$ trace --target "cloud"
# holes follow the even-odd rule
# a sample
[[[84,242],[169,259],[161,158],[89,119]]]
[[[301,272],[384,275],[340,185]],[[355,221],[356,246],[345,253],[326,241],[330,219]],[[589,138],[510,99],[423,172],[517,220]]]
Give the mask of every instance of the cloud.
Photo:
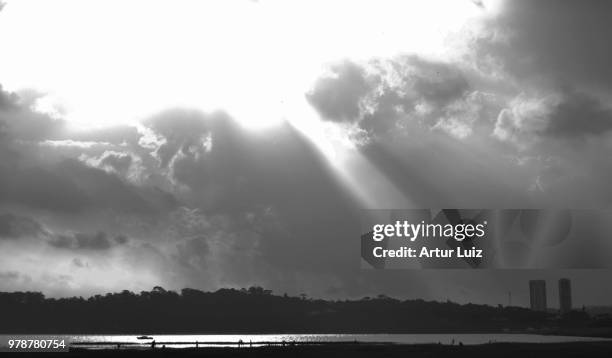
[[[534,98],[521,94],[510,103],[509,108],[503,109],[498,116],[493,133],[494,136],[503,141],[510,141],[523,146],[531,143],[536,139],[535,136],[544,134],[550,124],[552,115],[555,109],[561,102],[561,98],[554,95],[550,95],[538,98]]]
[[[360,69],[349,72],[368,86],[363,92],[336,102],[324,93],[341,92],[347,80],[337,76],[322,76],[322,97],[329,100],[326,106],[340,113],[343,106],[359,112],[352,122],[367,132],[367,139],[358,141],[358,149],[399,188],[408,196],[423,204],[482,206],[506,203],[511,206],[529,206],[606,204],[610,191],[603,183],[610,174],[610,166],[597,154],[610,151],[611,108],[607,100],[606,83],[597,83],[598,73],[608,73],[610,68],[597,68],[609,54],[610,45],[600,42],[610,25],[596,11],[608,6],[601,3],[562,3],[560,11],[552,1],[536,4],[525,2],[507,2],[500,13],[476,31],[476,42],[467,44],[467,57],[444,62],[413,55],[378,59],[353,65]],[[326,114],[311,101],[323,119],[332,123],[341,121]],[[593,27],[585,26],[591,15],[594,21]],[[317,94],[316,84],[309,95]],[[579,23],[572,22],[573,11]],[[595,37],[594,45],[585,39]],[[336,67],[332,73],[344,73]],[[583,51],[567,52],[582,47]],[[462,189],[453,189],[459,182]],[[555,176],[551,172],[563,173]]]
[[[596,0],[579,1],[563,0],[545,0],[543,1],[505,1],[500,15],[489,22],[486,34],[479,39],[477,49],[482,57],[494,58],[503,63],[507,71],[523,80],[536,82],[544,80],[555,85],[573,85],[599,88],[605,90],[612,90],[612,70],[608,64],[612,61],[612,45],[609,40],[610,22],[609,15],[612,10],[611,2]]]
[[[16,270],[5,270],[0,272],[0,283],[1,287],[6,290],[10,289],[23,290],[24,287],[31,287],[33,281],[31,276]]]
[[[74,258],[72,261],[72,263],[75,267],[80,268],[88,268],[89,266],[87,262],[85,262],[79,258]]]
[[[280,289],[287,284],[299,291],[300,279],[307,277],[314,282],[317,277],[347,275],[345,262],[350,259],[341,250],[357,228],[353,203],[314,146],[296,130],[287,124],[256,135],[222,112],[205,113],[186,109],[164,111],[144,121],[140,128],[73,132],[66,131],[47,139],[48,131],[32,137],[13,131],[4,131],[7,140],[0,142],[0,156],[7,159],[0,162],[0,203],[8,208],[17,207],[36,218],[42,217],[51,228],[41,240],[10,247],[18,253],[7,267],[20,267],[38,280],[40,268],[22,260],[26,252],[46,249],[43,262],[54,267],[53,276],[64,275],[79,264],[69,254],[76,251],[88,255],[89,269],[72,274],[70,284],[55,288],[53,293],[86,288],[85,282],[104,282],[100,267],[111,265],[116,272],[129,268],[140,273],[139,282],[200,287],[214,289],[220,286],[260,284]],[[15,98],[16,111],[28,116],[33,110],[20,106],[21,100]],[[3,118],[10,127],[18,118],[8,112]],[[323,245],[334,248],[331,255],[321,255],[320,249]],[[138,169],[140,180],[131,180],[131,173]],[[177,213],[184,204],[191,215]]]
[[[128,152],[122,152],[111,150],[106,150],[99,157],[87,158],[85,155],[80,157],[89,165],[106,171],[111,173],[115,173],[121,177],[127,178],[132,177],[137,180],[143,169],[144,168],[135,168],[140,165],[140,160],[130,153]]]
[[[18,100],[18,98],[17,94],[4,91],[2,87],[2,85],[0,85],[0,110],[6,111],[7,110],[16,108],[16,104]],[[0,4],[0,10],[1,8],[2,4],[1,6]]]
[[[115,171],[119,173],[124,173],[128,171],[133,162],[132,156],[127,153],[113,152],[107,151],[101,156],[100,160],[100,164],[104,167],[110,167]]]
[[[439,129],[457,137],[464,138],[472,133],[473,122],[479,119],[484,106],[488,106],[494,101],[490,100],[491,95],[473,88],[464,70],[457,64],[428,60],[415,55],[406,55],[388,59],[377,59],[364,64],[358,64],[347,61],[331,66],[331,75],[321,77],[307,96],[310,103],[326,121],[356,123],[371,135],[382,135],[402,129],[408,120],[427,127]]]
[[[353,122],[359,120],[361,110],[360,103],[363,98],[369,91],[371,86],[368,82],[366,73],[362,67],[350,61],[346,61],[331,67],[328,75],[321,78],[317,81],[312,91],[307,94],[307,99],[320,114],[326,119],[331,121],[346,122]]]
[[[121,234],[114,236],[114,241],[118,244],[122,245],[127,243],[130,241],[129,238],[125,235]]]
[[[30,208],[69,213],[110,209],[114,210],[118,213],[143,214],[151,214],[176,205],[176,200],[173,196],[158,189],[145,187],[141,188],[121,180],[115,175],[99,169],[89,167],[77,160],[67,159],[49,167],[14,168],[0,168],[3,178],[0,182],[0,199],[7,203],[24,205]]]
[[[177,153],[189,154],[202,149],[206,144],[206,134],[209,129],[210,121],[223,120],[225,116],[221,113],[208,115],[196,110],[175,109],[165,111],[145,121],[143,125],[152,130],[163,138],[163,142],[159,144],[155,152],[160,161],[161,167],[166,168]]]
[[[53,247],[61,249],[84,250],[107,250],[111,248],[116,244],[126,244],[125,236],[120,235],[111,240],[106,232],[99,231],[94,233],[87,233],[77,232],[69,234],[55,234],[47,243]]]
[[[152,214],[160,210],[171,208],[176,205],[176,200],[171,194],[165,193],[155,188],[139,187],[122,180],[112,173],[108,173],[99,169],[89,167],[76,160],[66,160],[58,164],[57,170],[63,174],[63,179],[72,183],[73,187],[85,194],[88,199],[89,206],[96,208],[110,208],[118,212]]]
[[[505,85],[508,98],[497,118],[493,135],[502,140],[513,142],[525,150],[544,141],[551,142],[553,138],[562,141],[606,136],[612,123],[610,102],[606,101],[612,90],[612,71],[608,64],[612,59],[612,46],[606,35],[610,30],[609,14],[612,9],[610,2],[593,0],[579,2],[562,0],[558,1],[545,0],[536,2],[524,1],[504,1],[500,13],[485,22],[481,32],[475,32],[474,40],[470,45],[467,57],[473,66],[486,76],[495,77]]]
[[[348,175],[357,182],[373,173],[360,169],[342,173],[342,155],[330,162],[308,138],[288,124],[256,132],[244,129],[227,114],[179,108],[163,111],[138,125],[77,131],[68,128],[60,116],[41,113],[40,94],[0,92],[0,204],[8,210],[16,207],[52,228],[42,237],[33,219],[0,216],[0,236],[13,239],[40,235],[39,248],[24,240],[2,240],[3,249],[23,250],[18,256],[3,250],[0,272],[21,272],[36,278],[38,287],[50,288],[36,273],[42,268],[53,267],[50,274],[60,293],[113,288],[128,284],[139,289],[154,282],[164,286],[210,288],[259,284],[281,291],[359,296],[379,292],[416,297],[453,297],[455,288],[463,297],[495,297],[472,285],[474,273],[364,272],[356,269],[354,240],[359,234],[359,205],[343,181]],[[442,60],[410,54],[361,62],[348,60],[332,65],[306,94],[306,99],[328,125],[365,136],[346,155],[346,162],[363,157],[371,171],[382,175],[416,207],[487,207],[608,206],[612,197],[609,116],[606,99],[608,54],[602,15],[593,16],[595,30],[584,25],[592,10],[580,10],[583,5],[563,2],[552,11],[550,3],[509,3],[469,50],[489,66],[490,73],[459,58]],[[520,292],[519,279],[477,272],[478,281],[505,292],[491,277],[499,277]],[[376,197],[378,182],[367,186]],[[569,23],[572,11],[580,24]],[[37,258],[36,264],[29,264],[25,258]]]
[[[67,234],[58,233],[48,229],[40,223],[30,217],[17,215],[10,213],[0,214],[0,239],[11,239],[30,238],[37,239],[56,248],[69,249],[84,249],[103,250],[108,249],[116,245],[124,245],[129,242],[129,238],[125,234],[120,234],[110,237],[105,231],[99,231],[91,233],[78,232],[74,232]]]
[[[108,144],[122,147],[129,146],[136,146],[142,135],[136,126],[130,125],[117,125],[113,126],[103,127],[77,131],[70,133],[69,139],[80,142],[91,142]]]
[[[53,211],[66,212],[77,212],[86,208],[92,205],[90,197],[81,190],[75,188],[71,180],[65,180],[62,173],[58,173],[54,170],[40,168],[12,169],[6,168],[3,172],[4,179],[0,188],[0,197],[3,202],[21,205],[28,207]]]
[[[102,145],[106,146],[110,143],[102,142],[86,141],[64,140],[46,140],[40,142],[40,146],[61,147],[75,147],[85,149],[91,148],[98,145]]]
[[[426,60],[416,56],[410,56],[398,59],[392,66],[398,67],[396,75],[400,76],[398,90],[407,93],[409,98],[420,98],[428,103],[439,106],[444,106],[464,96],[470,90],[470,86],[465,76],[459,68],[447,63]]]
[[[37,237],[46,233],[46,231],[41,224],[28,217],[19,216],[9,213],[0,214],[0,239],[17,239],[25,237]]]
[[[0,145],[0,201],[7,204],[20,205],[33,209],[43,209],[51,212],[80,213],[111,209],[119,213],[150,214],[174,207],[176,200],[171,194],[162,190],[153,183],[149,185],[135,185],[149,183],[142,176],[142,168],[133,166],[135,157],[125,152],[128,145],[141,154],[148,155],[138,144],[139,135],[136,129],[118,128],[94,131],[88,134],[81,132],[72,133],[66,129],[63,120],[51,118],[24,105],[20,97],[14,94],[0,92],[3,103],[7,103],[0,108],[0,134],[3,138]],[[87,158],[95,157],[97,169],[78,160],[83,156]],[[131,182],[121,179],[128,176],[128,170]]]
[[[15,271],[3,271],[1,272],[0,273],[0,281],[6,281],[4,280],[13,281],[18,280],[21,276],[21,274],[19,272]],[[2,5],[0,2],[0,10]]]
[[[508,107],[501,111],[496,122],[493,135],[501,140],[512,142],[524,148],[540,140],[553,138],[562,139],[570,139],[597,136],[605,136],[612,128],[612,109],[604,106],[600,101],[584,93],[571,92],[553,93],[538,97],[531,97],[525,94],[521,94],[511,101]]]
[[[485,9],[485,6],[483,2],[481,1],[483,0],[472,0],[472,3],[476,6],[482,9]]]
[[[173,258],[179,265],[176,269],[182,278],[194,281],[245,285],[257,282],[280,286],[279,282],[291,282],[297,286],[298,275],[342,275],[346,270],[345,262],[351,258],[342,254],[342,249],[357,232],[358,224],[353,200],[347,194],[315,147],[295,129],[286,124],[255,135],[226,116],[202,113],[197,117],[190,111],[176,111],[156,116],[144,123],[151,131],[150,136],[158,138],[150,149],[153,153],[162,153],[158,148],[163,148],[164,161],[160,161],[160,169],[167,163],[168,174],[176,184],[184,189],[181,195],[192,209],[184,208],[177,211],[176,216],[166,225],[168,232],[163,234],[177,243],[167,251],[174,251]],[[328,248],[324,256],[320,251],[322,247]],[[167,128],[175,123],[178,128]]]
[[[565,137],[592,135],[604,135],[612,129],[612,108],[604,106],[602,102],[595,98],[586,94],[585,93],[564,93],[563,100],[554,108],[549,125],[546,129],[546,134],[554,136]]]
[[[17,94],[4,91],[0,85],[0,129],[12,139],[25,140],[27,141],[45,139],[54,139],[61,135],[65,128],[65,121],[53,118],[46,114],[32,110],[32,104],[25,100]]]

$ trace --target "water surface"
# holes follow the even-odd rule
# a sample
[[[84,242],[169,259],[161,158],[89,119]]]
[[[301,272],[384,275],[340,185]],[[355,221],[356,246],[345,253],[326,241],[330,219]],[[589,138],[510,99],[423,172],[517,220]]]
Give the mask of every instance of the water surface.
[[[413,344],[457,344],[461,343],[468,345],[505,342],[510,343],[550,343],[600,341],[609,340],[604,338],[528,334],[510,334],[495,333],[491,334],[230,334],[216,335],[212,334],[200,335],[148,335],[153,339],[141,340],[134,335],[81,335],[63,336],[71,342],[83,347],[92,348],[108,348],[119,343],[124,347],[132,347],[136,346],[149,347],[154,339],[157,348],[163,346],[177,348],[190,348],[195,347],[197,341],[198,347],[237,347],[239,344],[244,347],[274,344],[295,344],[345,342],[378,343]]]

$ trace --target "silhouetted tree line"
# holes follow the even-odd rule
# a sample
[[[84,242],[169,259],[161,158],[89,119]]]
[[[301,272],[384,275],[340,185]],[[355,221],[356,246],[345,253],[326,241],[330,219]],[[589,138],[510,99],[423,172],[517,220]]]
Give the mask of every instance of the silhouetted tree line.
[[[273,295],[271,291],[258,287],[246,289],[221,289],[215,292],[207,292],[186,288],[179,293],[156,287],[151,291],[143,291],[139,294],[125,290],[119,293],[111,293],[89,297],[49,298],[38,292],[24,292],[0,293],[0,331],[4,333],[171,333],[256,333],[305,332],[328,333],[339,332],[350,333],[447,332],[519,330],[544,327],[550,324],[553,315],[522,308],[468,304],[462,305],[451,302],[435,302],[420,300],[400,300],[381,295],[374,298],[367,297],[360,300],[336,300],[309,299],[304,295],[296,297]],[[581,316],[571,318],[571,324],[589,318]]]

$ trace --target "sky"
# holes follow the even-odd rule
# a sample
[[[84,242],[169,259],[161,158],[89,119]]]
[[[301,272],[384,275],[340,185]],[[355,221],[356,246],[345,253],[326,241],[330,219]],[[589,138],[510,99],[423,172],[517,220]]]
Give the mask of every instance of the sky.
[[[573,278],[576,304],[599,305],[612,303],[609,270],[426,270],[361,270],[359,257],[360,209],[421,208],[536,208],[609,209],[612,201],[612,96],[612,44],[609,40],[612,6],[609,1],[265,1],[132,1],[7,0],[0,9],[0,291],[35,290],[50,296],[88,295],[126,289],[140,291],[159,285],[167,289],[263,286],[277,292],[328,298],[352,298],[376,295],[496,304],[505,303],[510,290],[515,304],[528,304],[527,279],[544,277],[552,283],[561,277]]]

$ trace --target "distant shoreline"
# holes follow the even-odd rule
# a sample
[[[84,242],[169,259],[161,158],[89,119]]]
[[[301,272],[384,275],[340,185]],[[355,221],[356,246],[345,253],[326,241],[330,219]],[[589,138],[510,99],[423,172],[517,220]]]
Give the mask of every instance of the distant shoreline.
[[[397,334],[508,334],[527,334],[551,336],[565,336],[595,338],[612,338],[612,328],[607,327],[597,328],[589,328],[582,327],[578,328],[554,328],[527,330],[523,329],[505,330],[430,330],[385,331],[383,332],[375,331],[318,331],[314,332],[308,331],[285,331],[257,332],[249,331],[245,332],[237,331],[199,332],[162,332],[148,331],[126,332],[33,332],[0,332],[0,335],[24,335],[67,336],[71,335],[80,336],[100,336],[104,335],[115,336],[132,336],[147,335],[151,336],[160,335],[311,335],[374,335]]]

